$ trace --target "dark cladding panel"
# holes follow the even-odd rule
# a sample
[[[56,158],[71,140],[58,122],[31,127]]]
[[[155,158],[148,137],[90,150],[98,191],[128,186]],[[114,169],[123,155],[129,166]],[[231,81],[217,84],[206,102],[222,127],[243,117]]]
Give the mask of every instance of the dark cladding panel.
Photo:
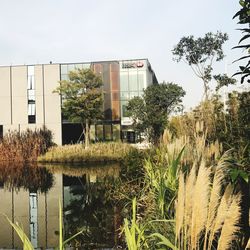
[[[112,119],[115,120],[119,120],[120,118],[120,101],[112,101],[112,108],[113,106],[112,113]]]
[[[104,119],[107,120],[111,120],[112,118],[111,100],[111,94],[110,92],[108,93],[104,93]]]
[[[112,91],[118,91],[120,90],[119,85],[120,85],[119,82],[119,67],[120,67],[118,63],[111,63],[110,66],[111,83],[111,87]]]

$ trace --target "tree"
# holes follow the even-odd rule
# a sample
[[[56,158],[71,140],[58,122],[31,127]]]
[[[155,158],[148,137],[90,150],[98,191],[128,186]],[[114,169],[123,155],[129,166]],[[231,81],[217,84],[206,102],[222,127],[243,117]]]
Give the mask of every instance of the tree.
[[[239,45],[234,47],[235,48],[245,49],[247,51],[247,55],[242,57],[235,61],[245,60],[250,58],[250,52],[249,54],[250,44],[248,43],[242,45],[241,43],[247,41],[245,40],[250,38],[250,27],[249,29],[250,23],[250,0],[241,0],[240,2],[241,8],[234,16],[233,18],[239,17],[239,21],[238,24],[243,24],[243,25],[247,24],[249,26],[246,28],[240,29],[244,35],[243,36],[240,40],[239,43]],[[233,75],[241,75],[241,83],[244,83],[244,80],[250,76],[250,60],[248,60],[247,64],[244,66],[239,66],[240,69],[241,70]],[[250,80],[247,80],[248,84],[250,81]]]
[[[197,77],[203,80],[204,92],[205,98],[208,99],[209,83],[212,78],[212,72],[213,68],[212,67],[214,60],[220,61],[224,58],[224,54],[222,48],[223,43],[228,40],[228,36],[226,33],[218,32],[214,34],[210,32],[206,33],[204,37],[195,39],[194,36],[183,37],[175,47],[172,51],[174,56],[175,56],[174,60],[178,62],[182,60],[190,66]]]
[[[102,117],[102,107],[103,103],[102,92],[101,85],[102,87],[102,82],[101,78],[94,73],[91,69],[78,69],[75,71],[71,71],[69,74],[69,80],[60,81],[60,86],[54,91],[62,95],[62,105],[63,115],[72,122],[81,123],[83,130],[82,134],[84,135],[86,149],[89,145],[89,127],[92,121],[96,120]]]
[[[127,109],[130,116],[132,117],[135,130],[146,133],[150,141],[154,144],[158,144],[159,140],[162,135],[167,124],[169,115],[173,110],[179,110],[183,107],[181,106],[182,98],[186,93],[181,87],[176,84],[172,83],[163,83],[159,84],[152,85],[145,89],[142,97],[135,97],[129,101]]]

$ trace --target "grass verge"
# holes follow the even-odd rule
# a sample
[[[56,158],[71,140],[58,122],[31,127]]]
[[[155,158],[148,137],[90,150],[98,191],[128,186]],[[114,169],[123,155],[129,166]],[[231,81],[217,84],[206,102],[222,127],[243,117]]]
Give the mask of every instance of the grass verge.
[[[132,149],[131,145],[123,143],[117,143],[111,142],[113,143],[98,143],[90,145],[90,148],[85,149],[83,144],[58,146],[50,148],[47,153],[43,155],[38,157],[38,162],[47,163],[78,163],[101,162],[117,162],[121,161],[126,154]]]

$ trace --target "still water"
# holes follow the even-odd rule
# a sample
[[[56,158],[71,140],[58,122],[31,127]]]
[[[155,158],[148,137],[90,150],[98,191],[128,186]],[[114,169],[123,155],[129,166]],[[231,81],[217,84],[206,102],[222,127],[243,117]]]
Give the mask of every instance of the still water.
[[[119,175],[119,166],[115,164],[112,165],[76,167],[62,166],[57,165],[37,166],[0,165],[0,249],[21,249],[22,245],[20,240],[15,232],[2,214],[7,215],[9,219],[20,224],[31,241],[34,247],[38,249],[49,249],[58,246],[59,238],[59,199],[61,200],[63,208],[64,232],[64,239],[68,238],[84,228],[83,233],[70,243],[79,249],[109,249],[117,245],[118,236],[117,231],[120,225],[119,217],[116,206],[110,202],[108,190],[111,188],[113,182]]]

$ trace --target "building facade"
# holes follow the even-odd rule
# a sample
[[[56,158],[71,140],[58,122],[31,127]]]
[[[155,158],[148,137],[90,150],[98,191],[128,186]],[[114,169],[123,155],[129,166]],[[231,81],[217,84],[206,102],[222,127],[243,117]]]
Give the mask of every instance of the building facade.
[[[91,126],[91,139],[97,141],[121,140],[134,142],[135,138],[134,132],[131,129],[131,119],[127,116],[126,107],[129,100],[135,96],[140,96],[146,87],[157,82],[156,76],[147,59],[136,59],[138,60],[106,61],[82,63],[30,65],[14,66],[4,66],[0,67],[0,84],[1,88],[0,97],[0,137],[10,130],[22,131],[28,129],[42,128],[44,125],[53,132],[54,140],[57,144],[65,144],[74,142],[78,140],[82,130],[79,124],[73,124],[62,118],[61,109],[61,98],[58,94],[53,92],[59,84],[59,80],[68,80],[68,73],[73,70],[85,68],[91,68],[96,74],[100,75],[103,81],[103,92],[104,102],[103,107],[104,115],[104,119]]]

